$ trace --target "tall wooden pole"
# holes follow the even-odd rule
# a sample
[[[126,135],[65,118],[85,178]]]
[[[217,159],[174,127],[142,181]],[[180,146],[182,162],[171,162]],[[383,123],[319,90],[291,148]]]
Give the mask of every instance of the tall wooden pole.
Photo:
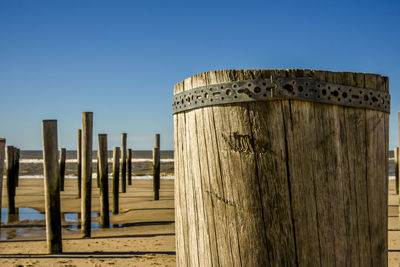
[[[3,175],[5,167],[4,165],[5,157],[5,149],[6,139],[2,138],[0,138],[0,210],[1,210],[2,204],[3,180]],[[0,223],[1,221],[1,212],[0,213]],[[0,226],[1,228],[1,223]]]
[[[159,147],[155,147],[154,149],[153,147],[153,184],[154,200],[159,200],[160,179],[160,151]]]
[[[119,172],[120,152],[120,148],[118,147],[114,147],[113,150],[113,185],[112,189],[113,193],[113,207],[112,211],[114,215],[119,213]]]
[[[92,146],[93,116],[93,112],[83,112],[82,115],[82,173],[82,199],[81,203],[82,219],[81,217],[82,225],[81,229],[82,231],[82,237],[90,237],[91,233],[91,199],[92,193],[91,189],[92,185]]]
[[[110,223],[109,218],[109,202],[108,169],[108,161],[107,138],[107,134],[98,134],[98,160],[100,184],[100,222],[102,228],[109,228]]]
[[[62,237],[61,224],[60,201],[60,184],[58,176],[58,168],[57,155],[58,151],[57,130],[57,120],[42,120],[43,142],[43,154],[44,176],[45,198],[46,228],[46,235],[47,239],[48,253],[62,253]]]
[[[128,149],[127,152],[127,158],[126,162],[127,166],[127,175],[128,185],[131,185],[132,183],[132,149]]]
[[[396,192],[396,194],[399,194],[399,165],[398,167],[399,161],[399,147],[395,147],[394,152],[394,157],[395,175]]]
[[[61,148],[60,152],[59,167],[59,172],[60,186],[60,190],[63,191],[64,191],[64,187],[65,171],[65,166],[66,154],[66,150],[65,148]]]
[[[81,177],[82,159],[82,130],[80,129],[78,129],[78,133],[77,152],[77,174],[78,192],[78,198],[81,198]]]
[[[126,133],[122,133],[121,138],[121,151],[121,179],[122,193],[126,193],[126,153],[127,139],[127,135]]]
[[[15,150],[13,146],[7,146],[6,149],[6,167],[7,183],[8,203],[8,214],[15,214],[15,184],[14,175],[15,169],[14,164]]]

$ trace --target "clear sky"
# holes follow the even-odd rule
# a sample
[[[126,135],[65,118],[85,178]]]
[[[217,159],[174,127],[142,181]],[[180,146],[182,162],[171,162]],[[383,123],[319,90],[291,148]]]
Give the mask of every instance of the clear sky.
[[[57,119],[59,146],[75,150],[77,129],[81,127],[81,111],[94,111],[94,147],[97,148],[97,133],[108,133],[109,146],[120,146],[120,133],[128,132],[128,146],[137,149],[151,149],[154,144],[154,133],[161,133],[162,149],[173,149],[173,121],[171,104],[174,84],[197,73],[216,69],[267,68],[304,68],[339,71],[348,71],[378,73],[389,76],[392,100],[390,120],[390,149],[398,145],[397,112],[400,106],[400,1],[212,1],[126,1],[116,0],[102,1],[68,0],[61,1],[23,0],[0,0],[0,136],[7,138],[7,143],[25,149],[42,149],[41,120],[46,119]]]

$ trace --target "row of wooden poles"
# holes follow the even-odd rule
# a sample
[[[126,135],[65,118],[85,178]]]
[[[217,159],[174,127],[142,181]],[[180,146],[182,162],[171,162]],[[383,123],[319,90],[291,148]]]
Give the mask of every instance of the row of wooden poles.
[[[9,177],[7,180],[8,206],[8,214],[16,214],[15,201],[16,188],[19,183],[19,167],[20,149],[12,146],[5,146],[7,140],[2,138],[0,140],[0,208],[2,205],[2,196],[3,180],[2,178],[4,170],[4,160],[6,157],[6,163],[5,168],[7,177]],[[1,220],[1,212],[0,214],[0,222]]]
[[[45,204],[47,244],[49,253],[62,253],[60,193],[64,188],[66,149],[62,147],[58,160],[58,145],[57,120],[42,120],[43,142],[43,159],[45,191]],[[83,238],[91,237],[92,165],[93,121],[93,112],[82,112],[82,130],[78,129],[78,143],[77,158],[78,176],[78,196],[81,200],[81,229]],[[119,181],[121,177],[121,192],[126,193],[126,184],[132,185],[132,149],[126,149],[127,139],[127,133],[122,133],[122,147],[113,147],[113,176],[112,191],[113,205],[112,210],[113,214],[119,214]],[[108,165],[108,155],[107,134],[98,134],[97,169],[97,185],[100,190],[100,224],[102,228],[110,227],[109,208]],[[15,214],[15,189],[18,184],[19,160],[20,150],[8,145],[6,151],[7,156],[6,165],[8,201],[8,214]],[[153,194],[154,200],[159,200],[160,180],[160,134],[155,134],[155,146],[153,150]],[[0,207],[1,205],[1,194],[4,166],[5,139],[0,139]]]

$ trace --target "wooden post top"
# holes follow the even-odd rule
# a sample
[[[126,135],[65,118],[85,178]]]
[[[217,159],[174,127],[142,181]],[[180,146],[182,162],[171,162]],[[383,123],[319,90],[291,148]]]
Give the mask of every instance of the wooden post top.
[[[333,78],[339,78],[344,85],[351,85],[352,80],[360,80],[359,82],[364,83],[365,79],[382,79],[382,78],[388,82],[389,77],[381,75],[370,73],[345,72],[318,70],[304,69],[229,69],[227,70],[216,70],[200,73],[192,76],[178,83],[174,87],[174,94],[200,86],[224,82],[258,79],[267,79],[273,76],[287,77],[293,74],[298,77],[311,77],[316,76],[320,79],[325,76],[327,78],[322,80],[326,81]],[[349,76],[349,75],[354,77],[348,77],[346,83],[346,79],[340,79],[340,77]],[[379,84],[375,88],[379,90]]]
[[[336,72],[301,69],[274,70],[262,69],[250,69],[248,70],[223,70],[207,72],[195,75],[175,85],[173,101],[173,114],[210,106],[244,103],[257,101],[290,100],[296,100],[343,106],[376,110],[390,113],[390,97],[388,87],[388,77],[376,74],[371,74],[347,72]]]

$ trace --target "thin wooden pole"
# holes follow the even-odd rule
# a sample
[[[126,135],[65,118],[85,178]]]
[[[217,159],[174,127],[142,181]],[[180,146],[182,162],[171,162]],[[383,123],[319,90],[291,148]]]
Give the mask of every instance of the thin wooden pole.
[[[63,191],[64,191],[64,187],[65,171],[65,166],[66,154],[66,150],[65,148],[61,148],[60,152],[59,165],[59,172],[60,186],[60,190]]]
[[[100,182],[101,184],[100,177],[99,161],[99,150],[98,148],[96,155],[97,153],[97,157],[96,172],[96,177],[97,187],[100,188]]]
[[[92,146],[93,118],[93,112],[83,112],[82,115],[82,173],[82,198],[81,202],[82,219],[81,217],[82,225],[81,229],[82,231],[82,237],[91,237],[91,199],[92,193],[91,189],[92,185]]]
[[[77,174],[78,192],[78,198],[81,198],[81,178],[82,158],[82,130],[80,129],[78,129],[78,133],[77,152]]]
[[[107,138],[107,134],[98,134],[98,161],[100,180],[100,222],[102,228],[109,228],[110,223],[109,218],[109,197],[108,174],[108,161]]]
[[[155,146],[156,148],[160,148],[160,134],[155,134]]]
[[[155,147],[154,149],[153,147],[153,184],[154,200],[159,200],[160,179],[160,151],[159,147]]]
[[[15,160],[14,164],[15,168],[14,176],[15,182],[15,187],[18,187],[19,185],[19,170],[20,154],[20,150],[19,148],[15,148],[15,155],[14,160]],[[16,189],[14,193],[16,194]]]
[[[112,187],[113,193],[113,211],[112,209],[113,214],[118,214],[119,212],[119,172],[120,152],[120,148],[118,147],[114,147],[113,150],[113,189]]]
[[[0,210],[1,210],[2,204],[3,180],[3,176],[5,165],[4,167],[5,155],[5,151],[6,139],[2,138],[0,138]],[[0,222],[1,222],[1,212],[0,213]],[[1,223],[0,223],[0,227],[1,227]]]
[[[132,185],[132,149],[128,149],[127,152],[127,158],[126,162],[127,166],[127,175],[128,185]]]
[[[395,175],[396,192],[396,194],[399,194],[399,165],[398,167],[399,161],[399,147],[395,147],[394,151],[394,155]]]
[[[62,237],[61,224],[60,201],[60,182],[58,176],[58,168],[57,155],[58,151],[57,130],[57,120],[42,120],[43,142],[43,154],[44,176],[45,198],[46,229],[47,244],[48,248],[48,253],[62,253]]]
[[[126,193],[126,155],[127,139],[127,135],[126,133],[122,133],[121,138],[121,144],[122,142],[121,151],[122,149],[121,158],[121,181],[122,193]]]
[[[15,185],[14,174],[15,170],[14,165],[15,150],[13,146],[7,146],[6,149],[6,167],[7,183],[8,203],[8,214],[15,214]]]

